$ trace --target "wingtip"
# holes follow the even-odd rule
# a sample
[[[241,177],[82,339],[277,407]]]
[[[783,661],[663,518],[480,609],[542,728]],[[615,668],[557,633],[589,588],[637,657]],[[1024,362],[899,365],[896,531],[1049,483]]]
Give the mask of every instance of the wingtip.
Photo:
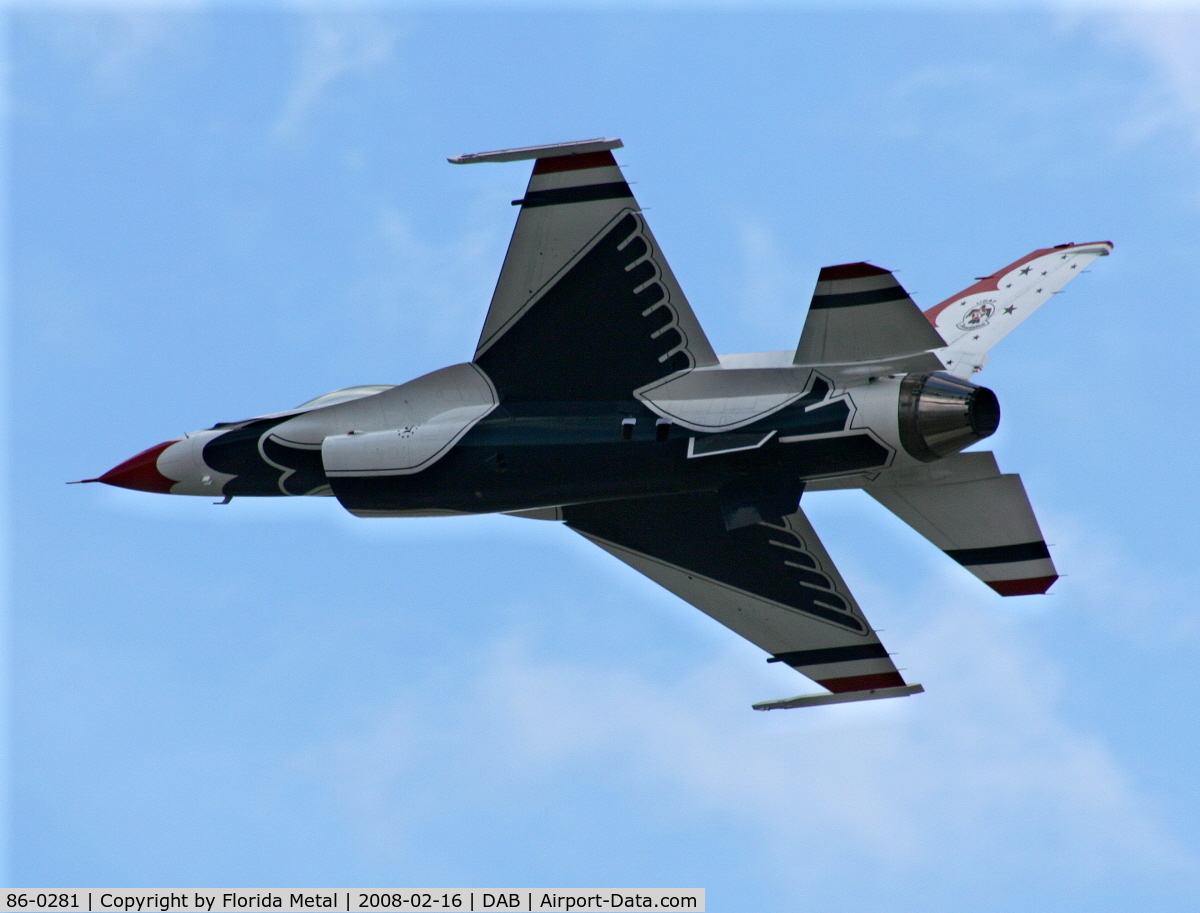
[[[522,147],[459,155],[448,157],[447,161],[453,164],[466,164],[482,162],[508,162],[612,150],[624,147],[620,138],[596,138],[585,140],[536,146]]]
[[[764,711],[826,705],[832,704],[904,697],[922,693],[926,690],[919,684],[837,693],[822,693],[802,695],[796,697],[777,700],[760,702],[752,705],[753,710]]]
[[[1075,251],[1086,249],[1099,249],[1095,252],[1102,256],[1107,256],[1114,248],[1114,243],[1110,241],[1104,240],[1095,242],[1077,243],[1073,242],[1057,245],[1055,247],[1047,249],[1047,252],[1068,249]]]
[[[1044,595],[1058,578],[1058,574],[1040,577],[1010,580],[986,581],[987,585],[1000,595],[1004,597],[1030,595]]]
[[[820,270],[818,281],[830,281],[861,278],[871,276],[886,275],[889,271],[866,262],[857,262],[833,265],[824,267]]]

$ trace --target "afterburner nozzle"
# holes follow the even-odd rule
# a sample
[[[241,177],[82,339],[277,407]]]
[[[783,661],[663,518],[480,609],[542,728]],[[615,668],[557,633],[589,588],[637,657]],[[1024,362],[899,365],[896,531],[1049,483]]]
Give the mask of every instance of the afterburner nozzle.
[[[924,462],[931,462],[958,451],[994,433],[999,425],[1000,409],[996,395],[990,390],[945,373],[909,374],[901,383],[899,402],[899,431],[901,441],[906,451],[915,458]]]

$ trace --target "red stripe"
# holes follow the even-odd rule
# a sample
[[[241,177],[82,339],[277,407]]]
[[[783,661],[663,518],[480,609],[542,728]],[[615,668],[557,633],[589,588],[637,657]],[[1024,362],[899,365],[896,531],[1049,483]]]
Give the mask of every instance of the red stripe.
[[[1003,596],[1016,596],[1021,595],[1044,594],[1059,577],[1055,575],[1042,577],[1000,581],[987,581],[988,586]]]
[[[881,673],[823,680],[819,681],[820,685],[835,693],[840,693],[871,690],[894,687],[902,687],[907,684],[898,672]]]
[[[615,167],[617,163],[611,152],[606,150],[594,152],[548,157],[537,159],[533,171],[534,175],[609,166]]]
[[[888,271],[864,262],[826,266],[820,270],[818,281],[826,281],[852,279],[870,276],[885,275]]]
[[[923,312],[930,323],[936,325],[936,320],[939,314],[952,304],[970,295],[979,293],[999,290],[999,280],[1005,275],[1026,263],[1057,250],[1065,251],[1085,247],[1091,247],[1101,244],[1107,244],[1111,247],[1111,242],[1090,242],[1086,244],[1063,245],[1045,249],[1039,249],[1004,267],[950,298]]]

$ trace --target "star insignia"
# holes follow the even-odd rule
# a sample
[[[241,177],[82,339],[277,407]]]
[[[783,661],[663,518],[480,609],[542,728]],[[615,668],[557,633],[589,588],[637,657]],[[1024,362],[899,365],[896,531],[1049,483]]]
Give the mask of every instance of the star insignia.
[[[1020,270],[1021,275],[1026,275],[1031,271],[1031,267],[1028,267],[1028,266]]]
[[[1016,309],[1015,305],[1011,305],[1003,309],[1005,314],[1012,314]]]

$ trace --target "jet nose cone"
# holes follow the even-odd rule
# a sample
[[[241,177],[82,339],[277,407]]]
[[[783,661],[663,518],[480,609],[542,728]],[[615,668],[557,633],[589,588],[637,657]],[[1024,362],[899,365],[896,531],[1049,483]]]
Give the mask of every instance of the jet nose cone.
[[[157,462],[160,455],[177,441],[173,440],[154,446],[123,462],[93,481],[98,481],[111,485],[136,490],[160,493],[169,493],[177,481],[162,474],[157,467]]]

